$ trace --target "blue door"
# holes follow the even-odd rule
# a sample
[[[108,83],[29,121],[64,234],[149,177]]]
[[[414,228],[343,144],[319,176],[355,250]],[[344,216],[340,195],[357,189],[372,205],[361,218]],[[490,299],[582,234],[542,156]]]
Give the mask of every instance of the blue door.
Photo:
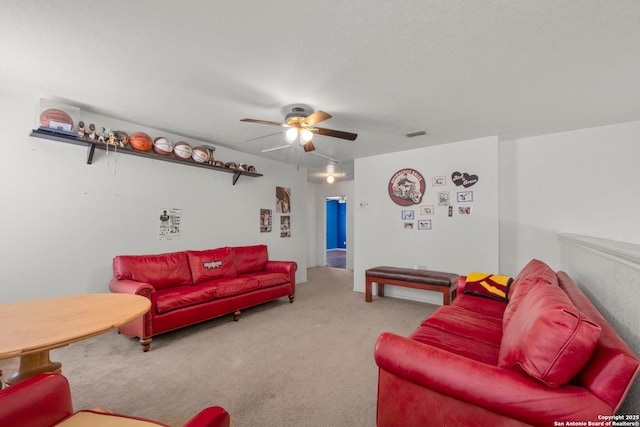
[[[337,200],[326,200],[326,249],[346,249],[346,202],[341,202]]]

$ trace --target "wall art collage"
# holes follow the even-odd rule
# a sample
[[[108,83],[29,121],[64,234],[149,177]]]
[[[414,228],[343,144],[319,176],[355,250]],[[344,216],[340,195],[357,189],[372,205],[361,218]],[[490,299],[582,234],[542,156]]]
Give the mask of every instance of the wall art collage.
[[[431,190],[427,190],[427,181],[421,173],[414,169],[407,168],[397,171],[390,179],[388,185],[389,196],[394,203],[403,207],[399,216],[403,228],[409,230],[432,230],[434,217],[445,215],[449,217],[456,215],[471,215],[474,201],[474,191],[469,189],[479,181],[478,175],[456,171],[448,175],[431,176],[430,185]],[[451,185],[456,185],[452,189]]]
[[[276,186],[275,193],[275,212],[279,214],[287,214],[279,216],[280,228],[280,237],[291,237],[291,216],[289,215],[291,211],[291,188]],[[273,223],[273,209],[260,209],[260,232],[271,232]]]

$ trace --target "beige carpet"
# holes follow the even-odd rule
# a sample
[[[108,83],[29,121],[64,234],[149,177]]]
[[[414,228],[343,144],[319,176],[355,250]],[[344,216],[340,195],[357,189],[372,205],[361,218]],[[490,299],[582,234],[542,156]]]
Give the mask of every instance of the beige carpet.
[[[178,427],[205,406],[221,405],[231,413],[233,427],[375,426],[377,370],[373,357],[374,342],[384,330],[408,336],[437,306],[390,298],[374,298],[373,303],[365,303],[363,293],[353,292],[353,272],[324,266],[308,269],[308,282],[297,285],[296,301],[292,304],[285,298],[245,310],[237,323],[230,315],[154,337],[149,353],[143,353],[136,340],[111,332],[51,352],[51,359],[63,363],[63,374],[70,379],[75,409],[102,407],[126,414],[150,418]],[[0,367],[7,377],[17,366],[17,359],[0,361]]]

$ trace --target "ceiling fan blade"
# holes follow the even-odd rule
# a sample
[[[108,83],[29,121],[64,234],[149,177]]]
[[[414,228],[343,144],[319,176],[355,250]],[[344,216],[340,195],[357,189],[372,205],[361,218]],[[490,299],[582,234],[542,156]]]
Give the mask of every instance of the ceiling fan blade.
[[[254,123],[270,125],[281,126],[281,123],[270,121],[253,119],[245,118],[246,119],[242,119],[239,121]]]
[[[346,132],[342,131],[323,128],[315,128],[318,134],[322,135],[327,136],[343,139],[354,141],[358,135],[354,133]]]
[[[249,139],[245,140],[245,142],[249,142],[264,138],[271,136],[276,135],[282,134],[282,132],[275,132],[277,133],[273,133],[265,135],[264,135]]]
[[[307,126],[313,126],[318,123],[328,119],[332,117],[331,115],[323,111],[319,110],[306,117],[303,121]]]
[[[261,150],[261,153],[265,153],[279,150],[289,148],[291,147],[291,145],[288,145],[284,146],[277,147]]]
[[[310,152],[315,150],[315,146],[313,145],[312,141],[306,142],[303,146],[305,152]]]

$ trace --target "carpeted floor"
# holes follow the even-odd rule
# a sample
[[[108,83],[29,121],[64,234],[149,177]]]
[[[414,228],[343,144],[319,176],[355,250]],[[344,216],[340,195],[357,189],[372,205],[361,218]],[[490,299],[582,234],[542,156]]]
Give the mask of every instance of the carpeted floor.
[[[346,268],[346,250],[342,249],[335,249],[331,250],[326,250],[326,263],[328,267],[341,268]]]
[[[51,359],[63,363],[63,374],[70,379],[75,409],[102,407],[126,414],[150,418],[178,427],[205,406],[221,405],[231,413],[233,427],[375,426],[377,370],[373,357],[374,342],[383,330],[407,335],[438,306],[390,298],[375,298],[372,303],[365,303],[363,293],[353,292],[353,272],[324,266],[308,269],[308,281],[297,285],[296,301],[290,305],[286,297],[245,311],[236,323],[230,315],[154,337],[149,353],[143,353],[136,339],[127,338],[113,331],[51,352]],[[0,361],[0,367],[7,376],[17,367],[17,359]]]

